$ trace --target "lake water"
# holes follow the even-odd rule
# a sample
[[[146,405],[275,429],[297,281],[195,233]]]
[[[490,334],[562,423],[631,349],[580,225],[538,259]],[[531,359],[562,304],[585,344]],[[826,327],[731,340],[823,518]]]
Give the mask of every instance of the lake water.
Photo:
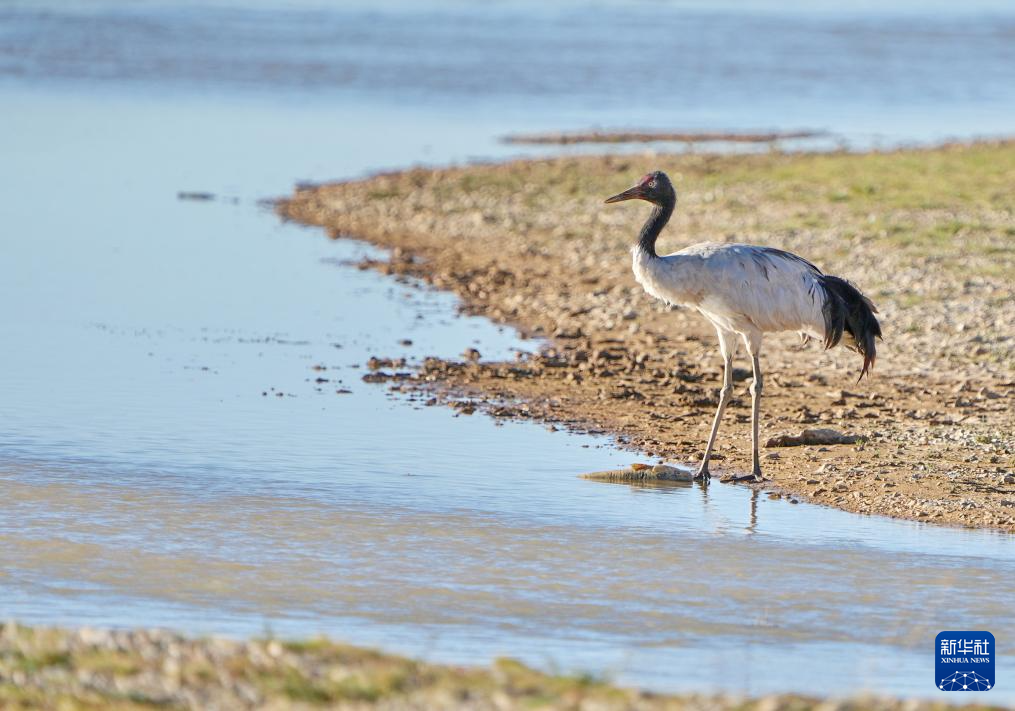
[[[983,700],[1015,703],[1015,624],[1006,595],[1015,579],[1015,542],[1009,537],[870,518],[760,497],[730,486],[639,488],[580,480],[577,474],[633,461],[608,441],[431,408],[360,380],[369,356],[454,356],[469,346],[494,359],[539,346],[484,320],[457,316],[454,298],[347,266],[374,249],[279,221],[257,201],[289,192],[294,182],[347,177],[420,162],[443,164],[537,152],[497,142],[507,132],[623,125],[711,129],[822,128],[859,145],[1011,132],[1013,15],[1004,5],[873,5],[843,14],[829,6],[794,14],[770,2],[733,5],[528,3],[344,6],[315,3],[29,3],[0,7],[0,266],[0,333],[0,615],[34,623],[152,625],[223,634],[327,635],[435,659],[474,663],[509,654],[547,669],[586,670],[656,689],[854,693],[863,690],[933,697],[933,636],[944,629],[987,629],[998,640],[1000,685]],[[215,202],[179,201],[178,191],[213,191]]]

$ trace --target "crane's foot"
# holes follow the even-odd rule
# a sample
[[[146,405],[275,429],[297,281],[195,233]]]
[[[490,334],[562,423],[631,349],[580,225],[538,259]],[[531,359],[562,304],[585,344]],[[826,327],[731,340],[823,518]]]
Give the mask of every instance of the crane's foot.
[[[702,464],[704,465],[700,466],[694,475],[694,479],[703,481],[708,482],[711,476],[707,464]]]
[[[755,464],[751,473],[732,473],[724,475],[720,480],[724,483],[757,483],[765,481],[759,465]]]
[[[742,473],[740,474],[728,474],[723,476],[720,480],[723,483],[755,483],[761,481],[761,477],[753,473]]]

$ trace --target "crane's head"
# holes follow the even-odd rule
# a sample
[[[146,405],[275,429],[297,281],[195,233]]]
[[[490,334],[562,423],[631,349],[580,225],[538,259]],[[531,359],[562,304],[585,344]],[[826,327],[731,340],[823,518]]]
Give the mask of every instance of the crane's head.
[[[642,177],[636,185],[625,191],[607,199],[605,203],[612,203],[634,199],[645,200],[657,205],[664,205],[675,200],[675,190],[667,175],[661,171],[655,171]]]

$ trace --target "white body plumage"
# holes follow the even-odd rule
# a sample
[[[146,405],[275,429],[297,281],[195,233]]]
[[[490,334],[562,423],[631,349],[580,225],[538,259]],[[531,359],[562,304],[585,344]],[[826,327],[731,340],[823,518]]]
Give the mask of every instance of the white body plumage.
[[[825,320],[822,308],[824,291],[819,280],[820,272],[806,261],[784,252],[745,244],[700,243],[669,255],[658,257],[649,254],[638,244],[632,250],[632,266],[636,280],[651,295],[670,303],[694,308],[720,329],[745,334],[785,331],[794,331],[821,340],[825,339]]]

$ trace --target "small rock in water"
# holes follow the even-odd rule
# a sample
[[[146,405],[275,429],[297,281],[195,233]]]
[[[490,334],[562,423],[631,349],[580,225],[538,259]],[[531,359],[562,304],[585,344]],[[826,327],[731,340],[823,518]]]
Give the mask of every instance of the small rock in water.
[[[383,358],[375,356],[371,356],[367,363],[367,367],[372,371],[376,371],[382,368],[395,368],[404,367],[406,364],[406,358]]]
[[[672,481],[693,481],[693,472],[664,464],[657,464],[651,468],[651,472],[657,479]]]
[[[581,475],[585,479],[604,481],[628,482],[639,481],[684,481],[689,482],[693,480],[693,472],[664,464],[652,466],[641,464],[635,464],[623,469],[611,470],[589,473]]]
[[[178,191],[177,196],[177,200],[206,201],[210,201],[215,199],[215,194],[210,192],[196,191]]]
[[[847,435],[836,430],[828,428],[804,429],[799,435],[782,435],[771,438],[766,442],[766,447],[782,447],[808,445],[851,444],[856,443],[860,438],[855,435]]]

